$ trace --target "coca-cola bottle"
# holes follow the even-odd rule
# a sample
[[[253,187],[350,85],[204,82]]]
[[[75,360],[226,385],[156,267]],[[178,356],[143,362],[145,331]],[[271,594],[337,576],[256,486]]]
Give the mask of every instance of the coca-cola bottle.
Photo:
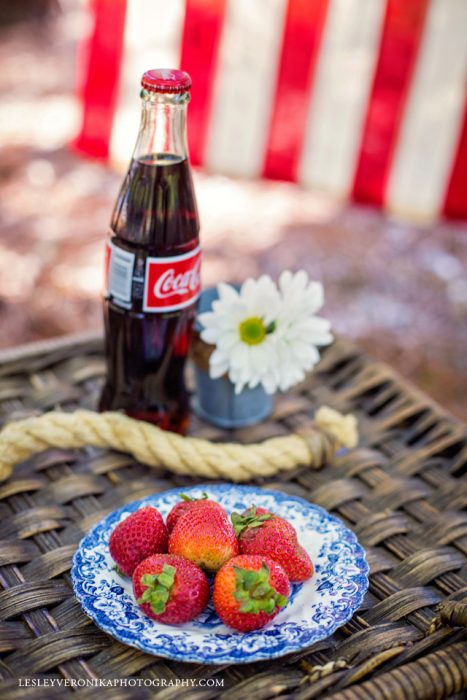
[[[176,70],[149,70],[142,76],[142,107],[140,127],[132,159],[114,208],[108,245],[107,290],[104,303],[106,340],[107,378],[100,400],[100,410],[122,410],[131,416],[154,423],[165,429],[184,433],[187,426],[189,404],[184,379],[184,367],[191,340],[196,301],[200,291],[200,268],[199,223],[186,142],[186,113],[190,95],[191,79],[187,73]]]

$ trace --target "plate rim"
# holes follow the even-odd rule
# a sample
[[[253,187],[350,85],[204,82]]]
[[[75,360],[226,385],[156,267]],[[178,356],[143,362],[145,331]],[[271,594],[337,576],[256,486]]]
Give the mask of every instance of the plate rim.
[[[277,658],[305,649],[320,641],[329,637],[339,628],[346,624],[359,608],[369,588],[369,576],[370,570],[364,547],[360,543],[356,535],[339,517],[332,514],[322,507],[302,497],[282,491],[249,484],[237,484],[226,482],[208,483],[177,487],[161,491],[127,503],[112,511],[95,523],[80,540],[72,559],[71,574],[73,592],[86,616],[92,620],[94,624],[120,643],[136,648],[145,653],[158,657],[189,663],[200,663],[206,665],[242,664]],[[164,647],[152,652],[137,638],[129,640],[115,635],[115,627],[101,621],[93,608],[84,607],[86,598],[91,597],[78,589],[83,579],[77,576],[78,560],[85,541],[93,536],[96,530],[110,518],[120,514],[130,507],[133,512],[150,500],[162,496],[168,496],[200,490],[214,489],[221,492],[234,488],[245,492],[265,494],[279,500],[294,501],[313,509],[329,519],[335,522],[347,532],[354,547],[355,560],[361,564],[359,574],[366,579],[355,595],[355,605],[349,608],[349,612],[320,634],[309,644],[303,645],[299,641],[286,643],[286,647],[270,652],[258,650],[246,658],[235,658],[227,654],[217,658],[202,659],[199,654],[175,653],[165,651]]]

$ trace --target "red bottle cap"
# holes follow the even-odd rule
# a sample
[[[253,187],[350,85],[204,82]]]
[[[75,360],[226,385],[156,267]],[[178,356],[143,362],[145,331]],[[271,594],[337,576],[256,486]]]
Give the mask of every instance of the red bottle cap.
[[[145,72],[142,77],[141,84],[143,88],[148,91],[160,93],[178,93],[185,92],[191,88],[192,81],[188,73],[179,70],[165,69],[153,69]]]

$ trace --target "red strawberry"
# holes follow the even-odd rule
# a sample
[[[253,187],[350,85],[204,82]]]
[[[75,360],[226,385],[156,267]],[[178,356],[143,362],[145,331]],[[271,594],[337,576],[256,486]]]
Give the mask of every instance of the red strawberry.
[[[290,593],[290,586],[288,578],[284,570],[278,563],[267,557],[251,555],[239,555],[227,562],[217,574],[214,582],[213,601],[217,613],[225,624],[237,630],[245,632],[261,628],[274,618],[283,607],[287,604]]]
[[[299,545],[296,532],[292,525],[284,519],[263,508],[253,506],[247,509],[243,514],[233,513],[231,517],[239,540],[239,550],[241,554],[251,554],[268,556],[278,562],[283,568],[292,582],[299,582],[307,580],[313,575],[314,569],[311,559],[303,547]]]
[[[238,541],[233,527],[227,515],[223,510],[199,503],[197,507],[191,509],[180,517],[169,536],[169,552],[183,556],[206,570],[213,572],[221,568],[229,559],[238,554]]]
[[[193,499],[185,494],[181,493],[180,496],[183,500],[176,504],[169,513],[166,521],[169,534],[173,529],[176,523],[181,516],[193,508],[200,505],[213,507],[225,512],[221,505],[216,502],[209,499],[205,492],[201,499]]]
[[[136,566],[150,555],[167,551],[168,536],[166,527],[162,517],[158,510],[150,506],[146,506],[134,512],[116,526],[110,536],[109,543],[110,554],[123,574],[131,576]]]
[[[132,578],[134,595],[138,604],[146,615],[157,621],[168,624],[180,624],[190,621],[200,614],[207,604],[209,596],[209,585],[206,577],[199,567],[180,556],[168,554],[155,554],[145,559],[136,567]]]

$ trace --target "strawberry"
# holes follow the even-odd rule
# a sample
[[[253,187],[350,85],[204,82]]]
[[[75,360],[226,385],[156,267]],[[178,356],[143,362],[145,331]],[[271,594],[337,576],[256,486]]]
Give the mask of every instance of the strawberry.
[[[183,500],[178,503],[172,508],[167,517],[166,523],[169,534],[170,534],[179,518],[185,513],[193,508],[200,505],[213,507],[225,512],[221,505],[214,501],[208,499],[208,495],[204,493],[202,498],[198,499],[193,499],[185,494],[181,493],[180,496]]]
[[[150,506],[146,506],[134,512],[116,526],[110,535],[109,544],[110,554],[123,574],[131,576],[136,566],[150,555],[167,551],[168,536],[166,527],[162,517],[158,510]]]
[[[134,597],[144,613],[153,619],[166,624],[180,624],[190,621],[200,614],[207,604],[209,596],[209,585],[206,577],[199,567],[180,556],[169,554],[155,554],[143,560],[136,568],[132,577]]]
[[[238,554],[238,541],[233,527],[225,511],[200,502],[196,508],[192,508],[180,516],[169,536],[169,553],[183,556],[210,572],[218,571],[229,559]]]
[[[220,569],[215,578],[213,594],[213,601],[216,612],[225,624],[242,632],[246,632],[261,628],[274,618],[283,607],[287,604],[290,593],[290,585],[287,575],[282,567],[275,561],[267,557],[254,555],[239,555],[230,560]]]
[[[231,517],[237,535],[239,539],[239,550],[241,554],[263,555],[271,558],[278,562],[283,568],[292,582],[299,582],[307,580],[313,575],[314,569],[312,562],[307,552],[298,542],[296,531],[288,521],[263,508],[253,506],[246,510],[243,514],[233,513]]]

